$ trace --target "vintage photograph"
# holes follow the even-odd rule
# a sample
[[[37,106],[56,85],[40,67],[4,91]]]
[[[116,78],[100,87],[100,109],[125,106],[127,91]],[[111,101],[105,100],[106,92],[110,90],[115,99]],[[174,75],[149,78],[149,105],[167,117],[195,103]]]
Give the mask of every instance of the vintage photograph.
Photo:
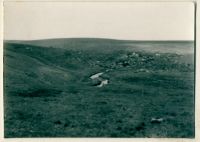
[[[4,2],[4,46],[3,50],[4,90],[3,98],[4,104],[4,138],[52,138],[56,137],[73,138],[157,138],[195,138],[195,50],[195,7],[193,2],[27,2]]]

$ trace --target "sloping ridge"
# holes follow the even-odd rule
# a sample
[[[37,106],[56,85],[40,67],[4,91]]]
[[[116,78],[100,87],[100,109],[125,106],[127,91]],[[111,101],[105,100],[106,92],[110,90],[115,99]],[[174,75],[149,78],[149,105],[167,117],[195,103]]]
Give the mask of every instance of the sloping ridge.
[[[19,44],[5,44],[4,51],[4,83],[5,87],[9,87],[5,91],[13,90],[17,90],[15,91],[20,92],[23,90],[27,90],[41,88],[58,88],[69,81],[70,77],[70,72],[65,68],[60,67],[55,65],[42,56],[38,56],[39,53],[43,53],[43,51],[44,51],[42,47],[32,46],[24,46],[23,44],[17,43]],[[51,55],[47,53],[47,55],[50,59]]]
[[[131,42],[133,41],[123,40],[110,39],[98,38],[56,38],[54,39],[49,39],[33,40],[7,40],[4,42],[9,43],[17,43],[31,45],[47,47],[57,47],[61,48],[65,46],[74,45],[81,45],[102,44],[117,44]]]

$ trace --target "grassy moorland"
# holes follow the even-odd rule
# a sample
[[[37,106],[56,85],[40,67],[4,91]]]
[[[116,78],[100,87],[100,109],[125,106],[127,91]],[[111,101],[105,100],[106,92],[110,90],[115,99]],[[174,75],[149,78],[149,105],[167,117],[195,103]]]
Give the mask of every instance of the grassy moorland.
[[[5,41],[4,46],[4,103],[5,137],[194,137],[194,48],[192,42],[166,42],[158,41],[152,42],[144,41],[144,42],[112,40],[106,39],[54,39],[50,40],[26,41]],[[95,74],[102,72],[101,79],[107,79],[109,83],[101,87],[98,87],[99,80],[92,80],[90,77]],[[162,121],[151,121],[155,118]]]

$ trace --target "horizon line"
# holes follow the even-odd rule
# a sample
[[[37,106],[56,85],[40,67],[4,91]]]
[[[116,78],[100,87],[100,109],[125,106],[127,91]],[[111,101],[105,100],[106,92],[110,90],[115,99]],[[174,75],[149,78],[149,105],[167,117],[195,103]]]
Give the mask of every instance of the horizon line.
[[[62,37],[60,38],[48,38],[32,39],[3,39],[3,41],[33,41],[48,40],[63,39],[100,39],[111,40],[126,41],[193,41],[194,43],[195,39],[187,39],[189,40],[185,39],[163,39],[159,40],[149,39],[141,40],[143,39],[125,39],[111,38],[107,38],[91,37]]]

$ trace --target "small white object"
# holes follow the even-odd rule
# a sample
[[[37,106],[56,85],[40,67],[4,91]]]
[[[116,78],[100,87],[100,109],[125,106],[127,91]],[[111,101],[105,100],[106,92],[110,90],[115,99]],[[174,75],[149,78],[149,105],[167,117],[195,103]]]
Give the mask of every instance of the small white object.
[[[91,76],[90,78],[92,79],[96,79],[100,77],[103,73],[102,71],[101,73],[97,73],[97,74]]]
[[[108,84],[108,80],[104,80],[100,82],[102,83],[96,87],[103,87],[103,86]]]
[[[138,54],[134,52],[133,52],[131,56],[139,57],[138,56]]]
[[[165,119],[161,118],[152,118],[151,121],[151,123],[160,123]]]

